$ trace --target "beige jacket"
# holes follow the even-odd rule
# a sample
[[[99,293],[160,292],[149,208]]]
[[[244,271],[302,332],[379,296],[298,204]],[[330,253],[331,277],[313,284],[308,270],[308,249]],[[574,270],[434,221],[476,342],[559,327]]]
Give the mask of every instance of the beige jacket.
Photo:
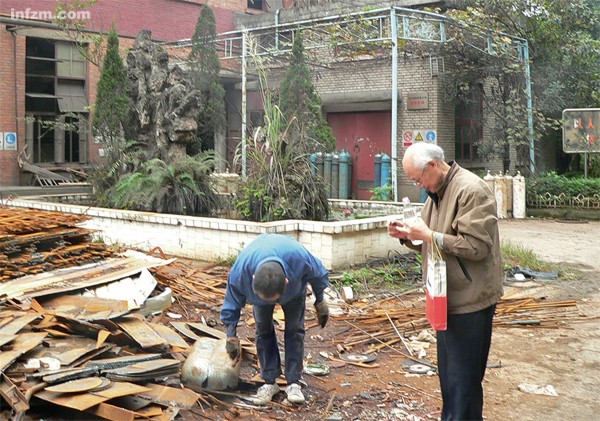
[[[447,266],[447,280],[448,314],[469,313],[484,309],[497,302],[503,294],[501,255],[496,203],[493,192],[481,178],[455,163],[451,163],[451,168],[438,192],[430,196],[423,207],[422,218],[431,230],[444,234],[441,252]],[[426,257],[431,247],[429,243],[423,243],[423,279],[427,279],[427,264]]]

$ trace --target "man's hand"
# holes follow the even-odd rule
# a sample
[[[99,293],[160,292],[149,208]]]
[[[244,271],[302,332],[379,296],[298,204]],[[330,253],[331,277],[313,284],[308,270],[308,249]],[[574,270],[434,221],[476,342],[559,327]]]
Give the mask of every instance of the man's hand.
[[[240,354],[240,341],[238,337],[236,336],[231,336],[226,338],[226,351],[228,354],[231,360],[235,361],[239,358]]]
[[[317,314],[318,322],[322,329],[323,328],[325,327],[328,321],[329,315],[329,309],[327,304],[324,300],[319,302],[315,302],[315,307]]]

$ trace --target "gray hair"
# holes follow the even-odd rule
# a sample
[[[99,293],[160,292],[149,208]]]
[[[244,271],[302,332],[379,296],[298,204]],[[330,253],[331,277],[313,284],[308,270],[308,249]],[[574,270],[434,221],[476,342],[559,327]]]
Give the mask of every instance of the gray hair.
[[[424,168],[431,160],[438,161],[445,161],[444,152],[442,148],[434,144],[424,142],[420,142],[412,145],[405,151],[405,155],[410,149],[413,164],[417,168]]]

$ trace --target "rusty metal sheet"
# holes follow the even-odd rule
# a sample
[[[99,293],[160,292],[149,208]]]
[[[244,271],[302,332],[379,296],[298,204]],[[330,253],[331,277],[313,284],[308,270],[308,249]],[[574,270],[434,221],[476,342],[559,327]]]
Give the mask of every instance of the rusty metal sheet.
[[[108,378],[113,379],[133,381],[146,381],[178,373],[181,364],[178,360],[162,358],[164,359],[159,359],[137,363],[131,366],[101,371]]]
[[[161,358],[161,354],[143,354],[128,356],[117,357],[91,361],[86,364],[86,367],[94,367],[103,370],[108,369],[112,369],[129,366],[140,362],[152,360],[159,359]]]
[[[65,294],[41,301],[43,308],[52,314],[58,314],[73,318],[80,320],[91,321],[107,319],[123,316],[129,312],[128,302],[123,300],[92,297],[77,295],[69,295]]]
[[[29,357],[34,358],[51,357],[59,360],[63,366],[72,364],[73,362],[87,354],[96,350],[96,341],[85,337],[71,335],[70,337],[57,339],[51,338],[45,341],[46,346],[35,349],[30,353]]]
[[[36,313],[31,313],[18,317],[4,325],[0,330],[0,334],[4,334],[8,335],[17,333],[26,326],[36,319],[40,317],[40,315]]]
[[[218,339],[226,339],[226,333],[201,323],[187,322],[188,326],[209,336]],[[253,355],[257,355],[256,347],[249,341],[245,340],[241,340],[240,343],[243,349],[249,353]]]
[[[25,353],[38,346],[48,334],[40,331],[35,333],[25,333],[19,334],[11,344],[13,349],[0,352],[0,372],[4,371],[8,367],[20,356]]]
[[[147,390],[136,395],[144,398],[149,399],[158,404],[186,409],[190,409],[195,405],[199,398],[198,393],[186,388],[177,388],[151,383],[146,383]]]
[[[103,261],[82,266],[74,266],[34,275],[25,276],[6,282],[0,283],[0,297],[4,294],[9,298],[17,298],[21,300],[32,298],[82,289],[103,284],[137,274],[143,269],[169,264],[174,260],[164,260],[148,256],[128,249],[124,258],[111,258]]]
[[[16,414],[18,414],[26,411],[29,409],[29,405],[27,399],[19,389],[12,382],[4,373],[0,373],[1,374],[0,383],[0,396],[9,404]]]
[[[189,348],[189,346],[181,336],[176,332],[167,326],[161,324],[155,323],[149,323],[152,328],[167,342],[173,347],[185,349]]]
[[[62,406],[82,411],[93,407],[108,400],[121,396],[131,395],[145,392],[147,388],[132,383],[122,382],[113,382],[110,387],[104,390],[95,392],[91,392],[80,394],[66,395],[61,393],[44,391],[38,392],[35,396],[43,400]]]
[[[10,342],[16,338],[16,335],[12,334],[0,334],[0,347]]]
[[[188,338],[196,341],[201,338],[189,329],[189,328],[185,322],[170,322],[170,323],[175,329]]]
[[[132,421],[136,418],[136,413],[132,411],[104,402],[102,402],[95,406],[87,409],[86,412],[95,415],[99,417],[113,421]]]
[[[90,391],[97,388],[103,384],[103,380],[98,377],[90,377],[74,380],[73,380],[46,387],[45,390],[50,392],[67,393],[85,392]]]
[[[164,339],[145,321],[133,316],[125,316],[115,321],[122,330],[124,331],[136,342],[144,349],[158,346],[167,348],[168,342]]]

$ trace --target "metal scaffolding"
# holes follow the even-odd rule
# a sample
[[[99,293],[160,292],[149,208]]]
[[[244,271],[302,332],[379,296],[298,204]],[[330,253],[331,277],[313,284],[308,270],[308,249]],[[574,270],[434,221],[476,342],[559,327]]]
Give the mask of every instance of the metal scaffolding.
[[[400,42],[414,42],[442,44],[451,42],[455,39],[447,35],[453,30],[458,33],[466,30],[469,34],[468,46],[484,54],[496,56],[499,49],[512,52],[515,61],[523,64],[526,84],[527,112],[529,135],[530,171],[534,174],[535,164],[532,100],[528,41],[522,38],[473,26],[467,26],[443,15],[424,11],[399,7],[388,7],[378,9],[342,14],[330,15],[325,17],[281,23],[277,12],[273,24],[217,34],[215,40],[222,60],[240,60],[242,79],[242,175],[245,179],[246,160],[246,90],[248,63],[248,37],[255,37],[261,41],[256,43],[256,50],[252,54],[284,59],[291,53],[295,31],[302,31],[305,50],[310,51],[326,48],[350,46],[358,44],[370,44],[390,48],[392,58],[392,94],[391,151],[394,162],[398,160],[397,142],[398,48]],[[191,47],[193,42],[190,38],[164,44],[174,49]],[[392,165],[392,182],[397,202],[397,165]]]

